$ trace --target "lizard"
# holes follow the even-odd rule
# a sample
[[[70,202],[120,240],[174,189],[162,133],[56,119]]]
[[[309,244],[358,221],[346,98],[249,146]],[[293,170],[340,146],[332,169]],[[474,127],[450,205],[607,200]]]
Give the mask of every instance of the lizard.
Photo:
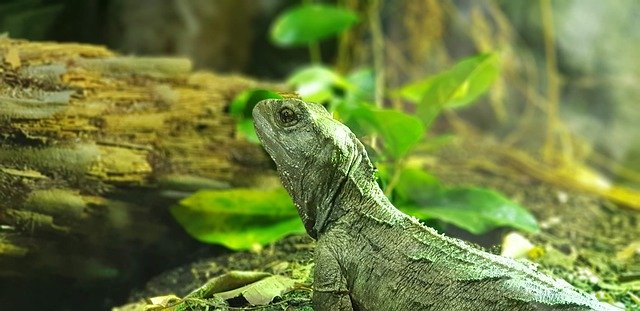
[[[387,310],[513,310],[517,311],[536,310],[614,310],[618,309],[574,288],[564,280],[552,278],[538,271],[532,264],[492,254],[474,247],[461,240],[445,236],[395,208],[379,187],[375,178],[375,170],[363,145],[347,126],[339,122],[321,105],[290,98],[261,100],[253,109],[254,127],[262,146],[274,161],[282,183],[292,198],[308,234],[317,241],[314,255],[313,290],[312,305],[316,311],[333,310],[364,311]]]

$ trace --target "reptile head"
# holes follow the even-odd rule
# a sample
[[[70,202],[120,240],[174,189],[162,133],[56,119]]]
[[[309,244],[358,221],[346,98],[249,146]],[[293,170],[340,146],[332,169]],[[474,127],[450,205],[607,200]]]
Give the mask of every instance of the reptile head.
[[[255,129],[263,146],[275,162],[283,184],[292,197],[307,231],[314,238],[325,229],[326,225],[340,216],[346,207],[336,206],[338,202],[343,202],[344,189],[353,168],[364,162],[371,166],[362,145],[348,128],[335,120],[321,105],[308,103],[295,99],[267,99],[257,104],[253,111]]]

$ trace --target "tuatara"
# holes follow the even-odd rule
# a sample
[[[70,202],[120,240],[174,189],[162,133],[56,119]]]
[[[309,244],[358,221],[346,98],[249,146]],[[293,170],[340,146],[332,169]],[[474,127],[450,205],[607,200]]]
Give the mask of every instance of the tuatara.
[[[395,208],[377,185],[373,167],[363,146],[348,128],[334,119],[321,105],[308,103],[295,99],[270,99],[259,102],[253,110],[255,128],[263,146],[275,162],[283,184],[293,199],[308,234],[316,240],[313,303],[315,310],[514,310],[619,310],[615,307],[599,302],[593,297],[578,291],[565,281],[554,279],[536,271],[532,265],[488,253],[473,247],[460,240],[444,236]]]

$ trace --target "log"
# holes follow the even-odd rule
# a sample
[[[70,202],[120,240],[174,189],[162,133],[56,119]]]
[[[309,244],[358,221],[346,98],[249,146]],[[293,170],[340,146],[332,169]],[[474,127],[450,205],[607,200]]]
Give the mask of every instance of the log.
[[[0,38],[0,54],[2,81],[0,85],[0,276],[26,277],[51,273],[73,278],[119,278],[144,256],[165,256],[180,249],[188,237],[172,222],[167,208],[179,198],[199,189],[252,185],[265,174],[271,163],[259,147],[237,138],[234,121],[226,112],[228,104],[239,92],[252,88],[279,88],[238,76],[222,76],[207,72],[193,72],[189,59],[121,56],[101,46],[78,44],[16,40],[5,37]]]

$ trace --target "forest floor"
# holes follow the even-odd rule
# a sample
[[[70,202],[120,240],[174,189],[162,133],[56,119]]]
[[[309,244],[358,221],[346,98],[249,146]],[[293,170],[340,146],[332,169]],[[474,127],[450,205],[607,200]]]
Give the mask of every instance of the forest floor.
[[[524,174],[518,174],[508,170],[497,173],[477,163],[488,163],[508,165],[495,151],[496,146],[488,144],[466,143],[449,145],[430,155],[421,156],[425,168],[449,185],[471,185],[495,189],[529,209],[538,220],[541,228],[540,233],[522,234],[536,246],[536,252],[529,252],[530,259],[537,263],[542,271],[564,279],[578,288],[594,294],[601,300],[632,310],[640,310],[640,212],[619,207],[594,195],[541,182]],[[263,271],[303,281],[293,290],[277,298],[270,304],[264,307],[248,307],[243,299],[230,301],[234,310],[311,310],[309,285],[314,243],[310,238],[303,236],[291,236],[257,252],[241,252],[203,260],[169,271],[151,280],[144,289],[132,292],[131,301],[138,301],[142,298],[173,294],[182,297],[211,278],[232,270]],[[480,245],[498,254],[501,237],[511,230],[501,228],[483,236],[474,236],[461,230],[447,228],[446,234],[464,239]],[[193,310],[206,309],[207,301],[192,301],[187,306]],[[126,306],[119,310],[138,310],[141,304]]]

